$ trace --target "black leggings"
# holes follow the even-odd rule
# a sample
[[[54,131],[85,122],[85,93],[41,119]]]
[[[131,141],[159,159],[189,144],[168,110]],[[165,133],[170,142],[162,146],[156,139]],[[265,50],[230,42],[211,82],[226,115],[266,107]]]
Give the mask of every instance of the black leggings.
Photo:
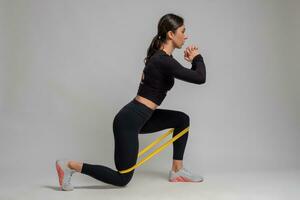
[[[124,186],[129,183],[134,173],[134,170],[123,174],[119,173],[119,171],[127,169],[135,165],[137,161],[137,157],[139,150],[139,145],[138,134],[143,134],[155,132],[165,129],[174,128],[173,137],[189,126],[190,120],[188,115],[184,112],[164,109],[157,109],[153,110],[134,99],[133,99],[118,112],[113,121],[113,129],[115,144],[114,160],[117,171],[102,165],[96,165],[85,163],[83,164],[81,173],[88,175],[96,179],[106,183],[118,186]],[[188,137],[188,132],[173,142],[173,160],[183,160],[184,152]]]

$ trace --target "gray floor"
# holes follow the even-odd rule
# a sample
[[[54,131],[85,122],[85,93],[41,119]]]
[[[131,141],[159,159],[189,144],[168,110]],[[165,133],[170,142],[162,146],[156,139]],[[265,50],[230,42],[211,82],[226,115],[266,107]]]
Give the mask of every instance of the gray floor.
[[[121,199],[173,199],[200,199],[204,200],[209,199],[235,200],[256,199],[254,200],[300,199],[300,171],[270,171],[250,172],[228,173],[200,174],[206,179],[201,183],[171,183],[167,182],[167,171],[139,169],[135,174],[132,181],[124,188],[115,187],[98,181],[82,174],[73,174],[72,182],[75,187],[75,191],[58,191],[58,181],[54,170],[46,174],[30,173],[19,171],[17,173],[9,171],[1,171],[1,189],[0,200],[20,199],[24,200],[43,199],[62,199],[66,200],[87,199]]]

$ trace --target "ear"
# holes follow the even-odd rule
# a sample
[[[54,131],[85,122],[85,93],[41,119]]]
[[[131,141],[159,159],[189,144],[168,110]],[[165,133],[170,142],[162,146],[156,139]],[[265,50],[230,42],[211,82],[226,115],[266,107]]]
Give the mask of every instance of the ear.
[[[174,37],[174,33],[172,31],[168,31],[167,34],[167,36],[171,39],[175,38]]]

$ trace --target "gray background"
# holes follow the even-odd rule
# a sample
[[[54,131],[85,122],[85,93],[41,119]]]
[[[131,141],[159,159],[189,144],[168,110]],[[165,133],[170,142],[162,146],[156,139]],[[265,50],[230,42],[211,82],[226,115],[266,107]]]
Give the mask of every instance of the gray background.
[[[157,22],[162,15],[172,12],[185,18],[186,32],[189,38],[182,49],[176,49],[173,54],[178,61],[189,68],[190,64],[183,59],[183,50],[189,45],[194,44],[198,46],[205,60],[207,71],[207,82],[201,86],[178,80],[159,108],[179,110],[186,112],[191,118],[190,134],[185,154],[184,163],[188,168],[202,175],[211,172],[266,170],[282,170],[299,169],[300,122],[299,55],[299,1],[264,0],[248,1],[229,0],[225,1],[95,1],[64,0],[46,1],[31,0],[21,1],[2,1],[0,3],[0,110],[0,155],[1,159],[0,175],[4,177],[8,169],[29,175],[51,173],[55,176],[54,162],[58,158],[66,158],[104,165],[115,169],[113,157],[114,149],[112,122],[116,113],[135,96],[144,65],[143,61],[148,47],[157,30]],[[138,168],[137,172],[142,169],[167,170],[171,168],[172,154],[172,146],[169,147]],[[140,150],[167,130],[140,136]]]

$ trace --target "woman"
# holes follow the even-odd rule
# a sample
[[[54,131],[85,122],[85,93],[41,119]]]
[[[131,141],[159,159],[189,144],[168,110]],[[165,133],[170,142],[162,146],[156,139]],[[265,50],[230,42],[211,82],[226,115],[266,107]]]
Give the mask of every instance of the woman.
[[[124,186],[129,183],[135,170],[125,173],[118,172],[129,168],[136,165],[139,146],[138,134],[143,134],[156,132],[165,129],[174,128],[173,137],[184,129],[189,126],[190,121],[188,116],[185,112],[157,108],[161,103],[169,90],[173,87],[175,78],[188,82],[196,84],[203,84],[206,80],[206,70],[202,55],[198,52],[198,48],[194,45],[188,46],[184,52],[184,59],[192,64],[191,69],[187,69],[173,58],[172,53],[175,48],[181,48],[186,40],[184,22],[183,17],[170,13],[165,15],[159,20],[158,27],[158,33],[153,39],[147,53],[147,57],[144,59],[145,65],[136,97],[127,104],[118,112],[113,121],[113,130],[115,142],[115,147],[114,158],[117,171],[102,165],[96,165],[70,160],[56,160],[56,166],[61,190],[74,190],[70,182],[73,173],[78,172],[92,177],[106,183],[118,186]],[[172,170],[169,171],[169,182],[199,182],[204,181],[202,177],[193,174],[183,166],[183,156],[188,137],[188,132],[173,142],[173,159]]]

